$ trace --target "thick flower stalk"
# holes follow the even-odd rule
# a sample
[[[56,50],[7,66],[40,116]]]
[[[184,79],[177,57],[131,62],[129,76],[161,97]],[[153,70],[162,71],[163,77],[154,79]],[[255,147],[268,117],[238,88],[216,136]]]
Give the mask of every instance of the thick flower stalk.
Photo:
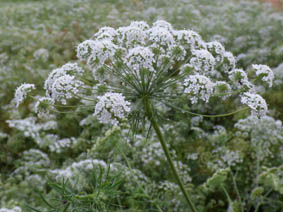
[[[35,106],[40,107],[44,103],[52,102],[52,108],[65,107],[61,104],[67,104],[69,100],[74,99],[81,100],[80,104],[84,107],[94,107],[94,115],[102,124],[117,125],[127,119],[134,128],[139,127],[140,122],[149,121],[156,133],[166,156],[171,170],[180,188],[192,211],[197,211],[187,192],[172,160],[167,146],[160,129],[161,124],[157,122],[161,107],[165,110],[170,107],[192,114],[197,114],[178,106],[179,98],[187,99],[187,106],[190,106],[203,103],[208,104],[211,98],[219,98],[219,100],[240,97],[242,103],[251,108],[253,114],[259,116],[264,115],[267,111],[267,105],[263,98],[255,92],[257,87],[251,82],[265,82],[271,87],[274,73],[267,66],[259,65],[254,65],[252,71],[255,71],[255,79],[250,80],[246,71],[236,68],[236,61],[232,53],[226,51],[222,45],[216,41],[206,43],[197,33],[190,30],[175,30],[167,21],[157,21],[151,26],[142,22],[133,22],[128,26],[116,29],[109,27],[103,27],[90,39],[80,43],[77,47],[77,57],[85,66],[84,70],[76,63],[69,63],[52,71],[45,82],[46,96]],[[23,101],[25,96],[25,86],[19,88],[16,94],[19,103]],[[221,114],[217,116],[231,115],[232,113]],[[214,115],[205,115],[209,117],[214,117]]]

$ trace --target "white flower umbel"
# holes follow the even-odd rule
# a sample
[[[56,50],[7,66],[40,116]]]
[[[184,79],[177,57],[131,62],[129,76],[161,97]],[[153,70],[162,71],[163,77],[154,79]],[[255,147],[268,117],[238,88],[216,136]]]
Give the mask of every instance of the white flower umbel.
[[[25,137],[29,137],[33,138],[39,145],[40,139],[41,141],[40,137],[41,131],[56,129],[57,127],[57,122],[53,121],[48,121],[44,123],[36,123],[36,118],[34,117],[30,117],[20,120],[8,120],[6,121],[8,124],[10,128],[14,128],[20,131],[22,131]]]
[[[221,96],[224,100],[225,99],[231,95],[229,94],[232,90],[230,85],[227,82],[223,81],[217,81],[214,86],[214,93],[215,91],[216,95],[220,95],[220,98]]]
[[[190,63],[194,68],[196,71],[202,74],[208,74],[210,73],[206,73],[211,71],[214,69],[215,63],[215,59],[210,52],[204,49],[200,50],[195,50],[192,52],[193,56],[190,61]]]
[[[104,27],[100,28],[98,32],[94,34],[93,38],[99,40],[107,40],[107,39],[112,41],[117,38],[118,34],[116,30],[114,28],[110,27]]]
[[[187,48],[194,49],[199,49],[199,48],[204,46],[204,43],[200,35],[197,33],[193,31],[189,30],[178,30],[174,31],[174,33],[175,36],[177,41],[183,45],[187,50]]]
[[[155,71],[153,65],[155,61],[154,56],[154,55],[150,49],[151,48],[146,47],[142,47],[140,46],[129,50],[129,52],[125,59],[125,62],[129,68],[136,72],[140,72],[140,71],[145,69],[149,71],[154,72]]]
[[[147,37],[146,33],[143,29],[136,27],[132,26],[128,26],[126,27],[121,27],[117,30],[119,35],[118,40],[121,46],[128,48],[134,47],[138,45],[144,45]]]
[[[255,87],[254,86],[248,79],[248,77],[245,71],[241,69],[235,69],[229,73],[229,79],[233,82],[235,87],[239,89],[243,88],[243,89],[247,90],[251,90]]]
[[[99,96],[98,99],[99,100],[95,107],[95,110],[94,115],[98,118],[101,123],[116,125],[120,122],[119,121],[125,118],[128,112],[130,112],[130,102],[126,101],[123,95],[121,95],[122,94],[109,92],[102,96]]]
[[[87,40],[81,43],[77,46],[77,58],[81,60],[86,60],[90,55],[92,51],[92,50],[95,46],[95,41],[93,40]]]
[[[91,50],[90,55],[88,58],[87,63],[92,66],[99,67],[103,66],[107,59],[108,60],[113,60],[116,52],[117,52],[118,48],[112,41],[108,40],[96,40],[98,41],[94,41],[91,45],[91,48],[88,50]]]
[[[34,107],[35,107],[35,112],[39,114],[40,115],[45,114],[43,113],[47,113],[49,112],[48,109],[50,109],[50,106],[51,108],[53,104],[54,106],[54,102],[55,103],[53,99],[48,97],[41,97],[36,103]]]
[[[14,98],[16,103],[16,107],[18,107],[26,98],[28,93],[35,89],[35,85],[33,84],[27,84],[25,83],[23,84],[16,89],[15,94],[15,98]]]
[[[148,30],[149,28],[149,26],[146,22],[142,21],[133,21],[135,22],[131,22],[130,27],[136,27],[142,30]]]
[[[223,62],[222,67],[225,73],[228,73],[234,69],[235,69],[236,65],[236,59],[231,52],[225,52],[223,56]]]
[[[80,67],[79,66],[77,63],[66,63],[66,64],[61,67],[61,68],[66,74],[73,75],[79,75],[83,74],[84,70]]]
[[[163,28],[171,32],[173,31],[173,28],[171,24],[163,20],[157,20],[157,21],[153,23],[153,27],[158,27]]]
[[[222,44],[216,41],[211,42],[207,43],[206,44],[207,49],[211,52],[215,59],[217,63],[222,63],[224,58],[225,50],[225,49],[222,45]]]
[[[241,103],[246,105],[251,108],[251,111],[252,115],[262,116],[266,115],[267,110],[268,110],[266,102],[260,95],[246,92],[241,96]]]
[[[56,100],[54,101],[59,101],[63,104],[64,104],[68,103],[66,101],[67,99],[71,99],[74,95],[78,93],[79,89],[79,87],[83,84],[79,81],[77,79],[76,81],[74,76],[67,75],[63,75],[55,80],[56,81],[52,84],[51,95],[52,99]]]
[[[190,97],[190,99],[192,104],[194,104],[198,103],[199,98],[200,99],[206,102],[208,102],[210,97],[211,96],[213,92],[214,84],[210,79],[205,76],[197,74],[195,75],[191,75],[187,78],[185,79],[184,84],[184,93],[192,95]]]
[[[47,96],[51,96],[52,94],[53,85],[56,80],[57,79],[67,74],[70,75],[79,76],[83,74],[84,70],[80,67],[79,67],[77,63],[68,63],[59,68],[55,69],[50,73],[48,77],[45,81],[44,86],[45,91],[46,89],[46,94]]]
[[[165,53],[165,51],[175,44],[176,44],[176,42],[174,38],[172,33],[165,27],[153,27],[148,30],[149,39],[152,48],[158,49],[162,52]]]
[[[263,81],[268,83],[269,87],[272,87],[273,80],[274,78],[274,74],[272,70],[271,70],[269,66],[265,65],[263,65],[253,64],[252,67],[256,72],[256,76],[260,78]]]

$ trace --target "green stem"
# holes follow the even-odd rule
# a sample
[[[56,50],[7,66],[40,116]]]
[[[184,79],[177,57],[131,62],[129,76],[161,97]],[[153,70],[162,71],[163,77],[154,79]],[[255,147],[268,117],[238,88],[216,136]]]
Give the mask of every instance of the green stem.
[[[145,97],[144,102],[147,116],[151,123],[154,129],[161,144],[163,150],[166,156],[168,162],[175,178],[186,200],[190,207],[193,212],[197,212],[197,211],[194,205],[186,191],[184,186],[179,176],[175,167],[172,159],[169,152],[159,126],[155,120],[153,116],[153,113],[151,108],[149,99]]]

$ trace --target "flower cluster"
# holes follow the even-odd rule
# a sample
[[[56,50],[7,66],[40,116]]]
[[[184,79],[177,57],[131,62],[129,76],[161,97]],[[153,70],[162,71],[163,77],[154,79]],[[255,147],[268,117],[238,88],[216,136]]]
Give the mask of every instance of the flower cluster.
[[[258,159],[263,160],[267,156],[274,157],[274,151],[272,151],[272,148],[276,148],[276,146],[282,145],[283,139],[283,131],[282,122],[273,118],[269,116],[264,116],[259,119],[255,116],[250,116],[240,120],[235,124],[235,128],[238,130],[236,135],[250,140],[251,144],[257,151],[260,158]]]
[[[191,53],[193,53],[193,57],[191,58],[190,63],[194,68],[197,72],[202,73],[200,74],[208,73],[208,72],[213,70],[215,65],[215,59],[210,52],[204,49],[200,50],[196,50]]]
[[[251,108],[252,112],[253,115],[262,116],[264,116],[266,114],[267,110],[267,105],[265,101],[260,95],[246,92],[241,96],[241,102]]]
[[[23,101],[24,101],[27,96],[28,93],[35,89],[35,85],[33,84],[27,84],[25,83],[23,84],[16,89],[15,96],[15,100],[17,108]]]
[[[126,101],[124,97],[121,95],[122,94],[109,92],[104,95],[98,97],[98,102],[95,107],[95,110],[94,115],[97,116],[101,123],[116,125],[120,122],[119,121],[125,118],[127,113],[130,112],[130,102]]]
[[[184,93],[189,94],[191,95],[190,99],[192,103],[192,104],[196,104],[198,101],[200,99],[206,102],[208,102],[211,95],[212,95],[214,86],[213,82],[208,78],[202,75],[197,74],[195,75],[191,75],[187,78],[186,78],[184,82],[184,86],[185,88]]]
[[[59,101],[63,104],[66,104],[66,100],[71,98],[76,94],[77,94],[79,90],[78,89],[82,84],[79,80],[75,79],[75,76],[79,76],[83,74],[83,68],[79,67],[77,63],[67,63],[60,68],[54,69],[49,75],[46,81],[45,80],[44,88],[46,91],[46,96],[51,98],[55,101]]]
[[[18,120],[9,120],[5,121],[9,124],[9,127],[14,128],[20,131],[22,131],[25,137],[30,137],[34,139],[37,144],[41,145],[42,143],[42,141],[40,133],[43,131],[45,131],[55,129],[57,128],[57,122],[53,121],[54,120],[49,120],[45,122],[40,123],[36,123],[37,119],[34,117],[29,117],[24,119]]]
[[[272,87],[272,83],[274,79],[274,74],[272,70],[266,65],[261,65],[253,64],[252,67],[256,72],[256,76],[261,78],[261,80],[267,83],[268,83],[269,87]]]

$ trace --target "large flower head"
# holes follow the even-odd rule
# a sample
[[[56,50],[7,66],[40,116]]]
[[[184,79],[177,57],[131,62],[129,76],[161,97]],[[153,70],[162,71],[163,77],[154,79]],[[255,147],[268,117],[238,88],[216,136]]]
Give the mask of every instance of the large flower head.
[[[84,67],[85,71],[77,64],[69,63],[52,71],[45,82],[46,96],[54,102],[66,104],[68,99],[80,97],[83,105],[95,107],[95,115],[100,122],[116,125],[130,114],[131,119],[144,119],[149,118],[144,105],[149,102],[154,114],[162,116],[169,107],[178,108],[179,98],[186,99],[188,108],[198,108],[193,106],[201,102],[209,105],[209,100],[218,96],[223,100],[240,96],[242,104],[247,104],[255,114],[263,114],[268,110],[263,98],[256,94],[255,87],[249,80],[248,74],[244,70],[236,69],[236,61],[232,53],[226,52],[224,47],[217,41],[205,43],[199,34],[191,30],[175,30],[171,24],[165,21],[157,21],[151,26],[142,21],[137,21],[117,29],[110,27],[103,27],[90,39],[83,42],[77,46],[77,56]],[[267,67],[260,65],[253,65],[256,70],[256,74],[261,80],[270,84],[273,77],[272,72]]]

